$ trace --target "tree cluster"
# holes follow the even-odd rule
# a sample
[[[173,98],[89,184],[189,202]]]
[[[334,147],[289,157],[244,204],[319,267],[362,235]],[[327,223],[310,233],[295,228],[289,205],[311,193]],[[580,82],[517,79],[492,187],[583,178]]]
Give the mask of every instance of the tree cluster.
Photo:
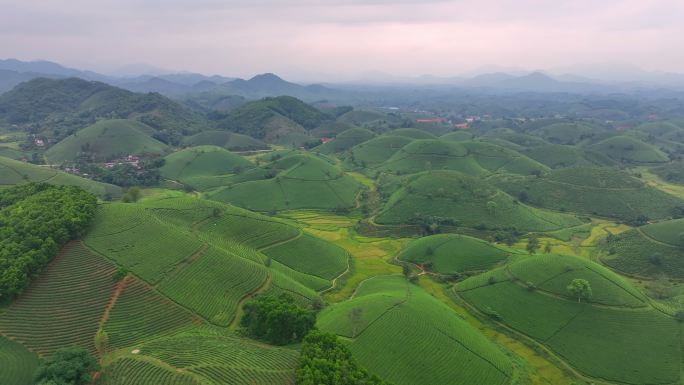
[[[278,297],[270,296],[260,296],[244,305],[244,314],[241,319],[241,325],[249,336],[276,345],[284,345],[299,342],[314,327],[316,319],[314,311],[298,306],[292,296],[288,294],[282,294]]]
[[[35,381],[36,385],[84,385],[92,383],[91,373],[99,369],[96,359],[85,350],[78,347],[58,349],[49,360],[43,361],[35,373]]]
[[[0,301],[10,299],[20,293],[30,282],[68,241],[83,235],[95,212],[97,200],[95,196],[75,186],[54,186],[46,184],[26,184],[0,191]]]
[[[303,342],[300,357],[300,364],[296,372],[296,384],[301,385],[390,385],[390,384],[369,373],[358,365],[347,346],[340,342],[334,334],[314,330],[306,336]]]

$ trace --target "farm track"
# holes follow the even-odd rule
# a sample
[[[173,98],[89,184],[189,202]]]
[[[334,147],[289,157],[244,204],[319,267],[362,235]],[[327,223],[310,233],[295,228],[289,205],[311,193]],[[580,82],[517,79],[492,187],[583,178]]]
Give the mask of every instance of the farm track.
[[[346,261],[346,267],[344,271],[333,279],[331,282],[331,287],[330,287],[319,292],[319,294],[323,294],[336,288],[337,284],[337,281],[342,277],[346,275],[350,270],[351,264],[350,262],[352,257],[350,253],[346,252],[347,256]]]
[[[100,321],[99,328],[101,330],[109,318],[110,313],[121,293],[126,286],[130,278],[127,274],[124,278],[117,283],[111,297],[104,310]]]
[[[243,312],[243,307],[246,302],[255,296],[267,290],[271,285],[272,281],[272,277],[270,273],[269,273],[263,283],[257,288],[251,292],[242,297],[236,306],[236,310],[232,320],[229,325],[229,328],[233,330],[237,328]]]

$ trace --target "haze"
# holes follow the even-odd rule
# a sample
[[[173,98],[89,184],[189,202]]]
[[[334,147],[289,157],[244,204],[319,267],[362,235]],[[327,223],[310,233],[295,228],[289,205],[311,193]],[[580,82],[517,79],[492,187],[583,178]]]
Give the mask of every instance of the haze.
[[[71,0],[66,7],[63,2],[32,0],[2,0],[0,4],[0,57],[12,57],[24,60],[45,59],[76,67],[113,72],[132,63],[144,63],[161,68],[246,77],[263,72],[274,72],[297,79],[329,78],[338,79],[353,78],[375,71],[404,76],[432,75],[451,76],[487,69],[512,68],[569,71],[607,63],[635,66],[652,71],[684,72],[684,23],[684,3],[680,0],[584,0],[562,1],[539,0],[387,1],[334,0],[328,1],[256,0],[146,0]]]

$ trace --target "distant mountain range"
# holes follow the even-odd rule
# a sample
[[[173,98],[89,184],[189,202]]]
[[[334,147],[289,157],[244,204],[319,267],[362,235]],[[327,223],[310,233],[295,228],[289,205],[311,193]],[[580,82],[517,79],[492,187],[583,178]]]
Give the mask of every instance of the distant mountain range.
[[[363,80],[346,84],[304,85],[286,81],[274,74],[262,74],[246,80],[215,75],[211,76],[188,72],[151,75],[141,75],[133,77],[119,77],[65,67],[57,63],[46,61],[35,61],[27,62],[14,59],[0,60],[0,93],[8,91],[18,84],[38,77],[55,78],[75,77],[103,82],[136,92],[156,92],[170,97],[181,98],[194,94],[205,93],[220,95],[238,95],[252,100],[270,96],[291,95],[307,101],[315,101],[342,95],[347,95],[359,86],[383,87],[387,86],[398,87],[453,88],[478,90],[484,92],[597,93],[629,91],[642,87],[684,89],[684,75],[663,73],[650,73],[643,71],[637,76],[634,71],[634,81],[602,81],[572,74],[553,75],[539,71],[526,74],[499,72],[486,73],[471,77],[439,77],[428,75],[417,77],[397,77],[380,73],[370,73],[365,75]]]

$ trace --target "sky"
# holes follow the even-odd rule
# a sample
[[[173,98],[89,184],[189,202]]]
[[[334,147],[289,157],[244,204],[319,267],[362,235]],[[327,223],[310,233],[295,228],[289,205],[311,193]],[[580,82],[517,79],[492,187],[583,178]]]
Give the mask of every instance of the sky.
[[[67,0],[0,0],[0,58],[17,58],[23,60],[46,59],[77,68],[111,72],[131,64],[143,63],[159,68],[244,77],[270,71],[296,78],[357,77],[376,72],[405,76],[433,75],[449,76],[500,69],[513,69],[570,71],[588,67],[633,66],[651,71],[684,72],[684,0],[364,0]]]

